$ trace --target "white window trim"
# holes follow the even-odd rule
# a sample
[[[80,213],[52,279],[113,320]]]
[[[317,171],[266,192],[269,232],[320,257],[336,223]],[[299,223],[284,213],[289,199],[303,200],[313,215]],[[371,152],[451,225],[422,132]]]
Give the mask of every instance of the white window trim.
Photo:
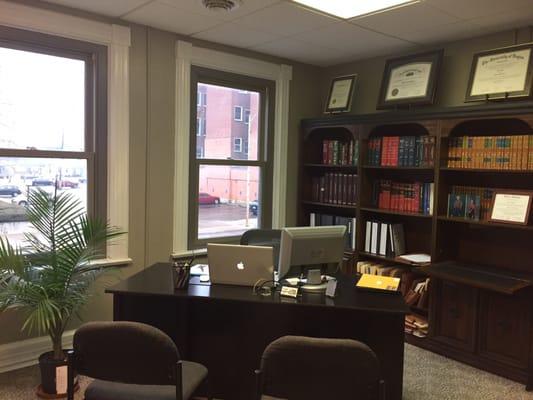
[[[242,148],[243,142],[242,138],[234,138],[233,149],[234,152],[242,152]],[[238,144],[238,146],[239,150],[236,150],[237,142]]]
[[[241,106],[234,106],[233,113],[233,119],[236,121],[242,122],[243,120],[243,107]],[[235,115],[237,109],[241,109],[240,110],[239,114],[240,118],[236,118]]]
[[[0,25],[89,42],[106,46],[108,50],[108,153],[107,168],[108,172],[107,181],[107,216],[109,223],[127,232],[129,221],[129,48],[131,44],[130,28],[121,25],[99,22],[26,5],[0,0]],[[128,251],[128,233],[107,246],[107,258],[97,262],[105,265],[127,264],[132,263]]]
[[[273,173],[272,228],[284,228],[286,221],[287,161],[289,94],[290,82],[292,78],[292,69],[290,65],[272,63],[195,46],[185,41],[177,41],[176,48],[176,102],[174,170],[173,255],[188,253],[188,192],[183,190],[183,183],[189,180],[190,109],[191,66],[197,66],[276,81],[275,103]]]

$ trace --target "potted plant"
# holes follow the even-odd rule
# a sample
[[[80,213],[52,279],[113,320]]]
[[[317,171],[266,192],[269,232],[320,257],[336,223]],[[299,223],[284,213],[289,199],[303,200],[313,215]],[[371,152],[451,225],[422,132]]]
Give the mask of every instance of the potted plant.
[[[58,193],[57,187],[52,194],[39,189],[28,194],[27,217],[34,230],[25,233],[24,246],[14,246],[5,238],[0,237],[0,311],[8,309],[19,309],[25,313],[25,321],[21,330],[50,336],[53,350],[43,354],[38,358],[41,371],[41,385],[37,393],[62,395],[56,392],[56,367],[66,364],[62,343],[62,336],[68,322],[89,299],[91,284],[104,270],[92,261],[103,256],[106,242],[122,234],[117,228],[110,227],[106,221],[88,216],[80,200],[70,193]]]

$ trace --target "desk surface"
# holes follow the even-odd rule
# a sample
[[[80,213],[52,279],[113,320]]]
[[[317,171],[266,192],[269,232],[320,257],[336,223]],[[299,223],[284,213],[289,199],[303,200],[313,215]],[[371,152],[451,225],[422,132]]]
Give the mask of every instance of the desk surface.
[[[379,293],[364,291],[355,288],[356,277],[338,276],[337,297],[328,299],[324,294],[304,293],[297,299],[281,297],[278,292],[272,295],[264,296],[253,293],[250,287],[228,285],[190,284],[188,290],[175,290],[172,281],[171,263],[157,263],[134,275],[106,290],[107,293],[120,294],[158,296],[170,296],[192,298],[202,300],[233,301],[288,305],[292,304],[319,307],[329,307],[351,309],[374,312],[404,314],[410,312],[400,294]]]

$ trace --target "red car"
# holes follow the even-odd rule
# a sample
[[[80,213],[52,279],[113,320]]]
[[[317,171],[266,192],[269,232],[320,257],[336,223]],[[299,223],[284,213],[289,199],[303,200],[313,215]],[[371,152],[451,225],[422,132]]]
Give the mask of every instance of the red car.
[[[203,205],[215,204],[220,204],[220,198],[209,194],[200,192],[199,197],[198,204]]]

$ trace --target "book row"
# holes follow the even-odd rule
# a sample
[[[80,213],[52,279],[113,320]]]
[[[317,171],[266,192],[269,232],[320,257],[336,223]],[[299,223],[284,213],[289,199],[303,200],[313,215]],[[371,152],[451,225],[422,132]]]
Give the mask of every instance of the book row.
[[[333,173],[327,173],[320,177],[316,176],[312,178],[311,192],[311,199],[315,202],[345,205],[355,205],[358,194],[357,175],[353,174]]]
[[[513,136],[471,136],[453,137],[449,139],[448,148],[447,166],[451,168],[471,168],[505,170],[533,170],[533,135],[515,135]]]
[[[392,224],[375,221],[366,221],[365,238],[365,252],[382,256],[391,257],[399,256],[405,254],[405,238],[403,224]]]
[[[388,166],[411,167],[433,167],[435,155],[435,137],[431,136],[384,136],[370,139],[368,143],[368,164],[374,166]]]
[[[357,140],[352,140],[348,142],[344,142],[337,140],[323,140],[322,145],[322,163],[328,165],[358,165],[359,143]]]
[[[494,189],[478,187],[460,186],[452,186],[451,191],[448,195],[447,216],[451,217],[485,221],[489,219],[492,200],[494,192]]]
[[[425,215],[432,215],[434,196],[434,184],[418,182],[412,183],[404,183],[387,180],[377,180],[373,182],[372,200],[374,206],[383,209],[405,212],[419,213]]]
[[[423,338],[427,337],[429,328],[428,319],[419,315],[410,314],[405,316],[405,327],[404,329],[405,333],[413,335],[418,337]]]
[[[356,250],[356,242],[357,222],[356,218],[352,217],[345,217],[338,215],[321,214],[315,213],[311,213],[309,216],[309,226],[321,226],[342,225],[346,226],[346,244],[345,248],[348,250]]]

